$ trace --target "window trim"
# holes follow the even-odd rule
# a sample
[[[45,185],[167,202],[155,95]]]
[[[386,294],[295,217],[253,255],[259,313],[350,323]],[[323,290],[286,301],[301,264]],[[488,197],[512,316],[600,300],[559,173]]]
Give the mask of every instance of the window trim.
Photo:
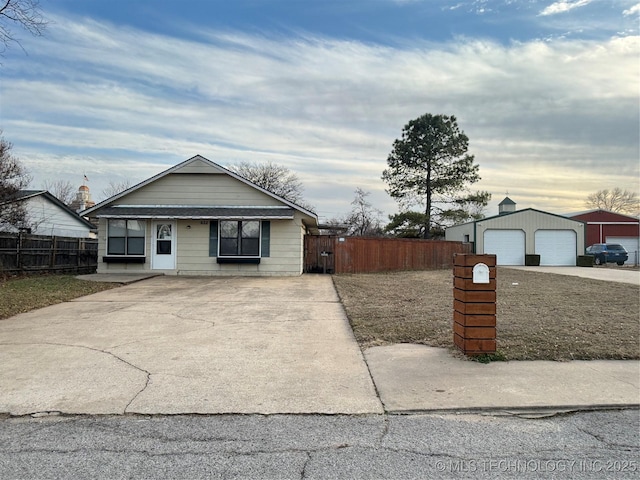
[[[109,260],[105,260],[106,258],[115,259],[131,258],[142,259],[146,258],[147,242],[147,221],[143,219],[131,218],[106,218],[106,229],[105,256],[102,260],[109,264]],[[141,237],[131,237],[134,238],[143,238],[143,254],[128,254],[128,240],[129,236],[127,235],[128,227],[128,221],[136,221],[142,223],[144,227],[143,231],[144,235]],[[110,234],[110,225],[111,221],[118,221],[116,220],[125,221],[125,233],[124,237],[119,236],[114,238],[124,238],[125,254],[109,253],[109,247],[111,235]]]
[[[262,231],[263,227],[262,222],[258,219],[242,219],[240,220],[228,219],[218,220],[218,235],[217,258],[226,259],[260,259],[262,252]],[[239,245],[241,245],[242,235],[242,224],[245,222],[258,222],[258,237],[257,235],[258,243],[257,254],[247,255],[225,255],[221,253],[223,236],[222,238],[222,226],[223,222],[236,222],[238,225],[238,236],[236,237],[239,241]],[[225,262],[217,262],[221,264]],[[248,238],[254,238],[253,236]],[[247,263],[253,263],[252,261]]]
[[[262,218],[245,218],[244,221],[258,220],[261,224],[260,239],[260,252],[259,256],[253,257],[232,257],[226,256],[220,257],[219,246],[219,225],[221,221],[228,220],[232,221],[235,219],[212,219],[209,223],[209,258],[216,258],[230,259],[237,258],[251,258],[256,259],[269,258],[271,255],[271,234],[272,222],[270,219],[266,220]],[[233,263],[231,262],[217,262],[220,263]]]

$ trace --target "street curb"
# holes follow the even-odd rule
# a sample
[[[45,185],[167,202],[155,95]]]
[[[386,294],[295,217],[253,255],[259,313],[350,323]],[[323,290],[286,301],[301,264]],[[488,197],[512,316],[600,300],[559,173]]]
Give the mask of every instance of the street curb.
[[[617,410],[640,409],[640,403],[629,403],[627,404],[604,404],[582,405],[535,406],[529,407],[524,406],[504,407],[475,407],[418,409],[402,410],[385,410],[385,414],[397,416],[407,415],[430,414],[474,414],[516,416],[530,415],[533,416],[549,416],[579,412],[598,411]]]

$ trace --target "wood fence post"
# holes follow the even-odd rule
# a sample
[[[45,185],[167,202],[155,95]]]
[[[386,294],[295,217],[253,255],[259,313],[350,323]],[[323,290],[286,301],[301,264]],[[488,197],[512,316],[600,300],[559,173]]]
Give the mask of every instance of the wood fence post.
[[[49,259],[49,263],[50,269],[54,270],[52,269],[55,267],[56,261],[57,242],[57,238],[58,237],[54,236],[51,239],[52,243],[49,252],[50,257]]]
[[[22,270],[22,258],[21,254],[22,244],[22,240],[23,232],[19,231],[18,236],[18,240],[16,246],[16,267],[20,270]]]

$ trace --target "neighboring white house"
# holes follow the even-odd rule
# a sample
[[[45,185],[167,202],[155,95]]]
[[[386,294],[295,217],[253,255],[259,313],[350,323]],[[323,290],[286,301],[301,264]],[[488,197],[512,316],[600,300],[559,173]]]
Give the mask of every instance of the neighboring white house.
[[[11,202],[20,202],[24,204],[27,213],[26,224],[31,234],[53,236],[60,236],[80,238],[95,238],[96,226],[80,216],[52,194],[44,190],[21,190],[12,198]],[[15,232],[19,229],[10,227],[4,230]]]
[[[497,254],[497,265],[525,265],[527,255],[540,255],[540,265],[575,266],[577,262],[577,256],[584,254],[586,229],[584,222],[574,220],[561,216],[533,209],[516,210],[514,202],[507,197],[500,205],[499,215],[447,228],[445,234],[445,239],[451,241],[473,242],[475,253]]]
[[[178,275],[299,275],[303,272],[304,236],[309,233],[318,233],[318,222],[316,214],[254,184],[240,176],[201,156],[197,155],[94,206],[83,211],[82,215],[99,219],[98,273],[153,271]]]

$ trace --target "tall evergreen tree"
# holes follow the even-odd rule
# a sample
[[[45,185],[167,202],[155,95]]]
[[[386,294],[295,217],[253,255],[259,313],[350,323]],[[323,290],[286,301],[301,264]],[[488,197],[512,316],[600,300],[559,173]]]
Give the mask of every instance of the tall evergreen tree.
[[[460,223],[462,218],[473,218],[473,209],[486,206],[490,198],[489,192],[468,192],[468,186],[480,180],[478,165],[474,163],[474,156],[467,153],[469,139],[458,126],[456,118],[452,116],[426,114],[409,122],[403,129],[402,138],[394,140],[393,149],[387,158],[388,168],[384,170],[382,178],[388,185],[387,193],[395,199],[406,209],[412,206],[422,205],[424,214],[424,228],[422,229],[424,238],[431,238],[432,226],[444,227],[447,223]]]

